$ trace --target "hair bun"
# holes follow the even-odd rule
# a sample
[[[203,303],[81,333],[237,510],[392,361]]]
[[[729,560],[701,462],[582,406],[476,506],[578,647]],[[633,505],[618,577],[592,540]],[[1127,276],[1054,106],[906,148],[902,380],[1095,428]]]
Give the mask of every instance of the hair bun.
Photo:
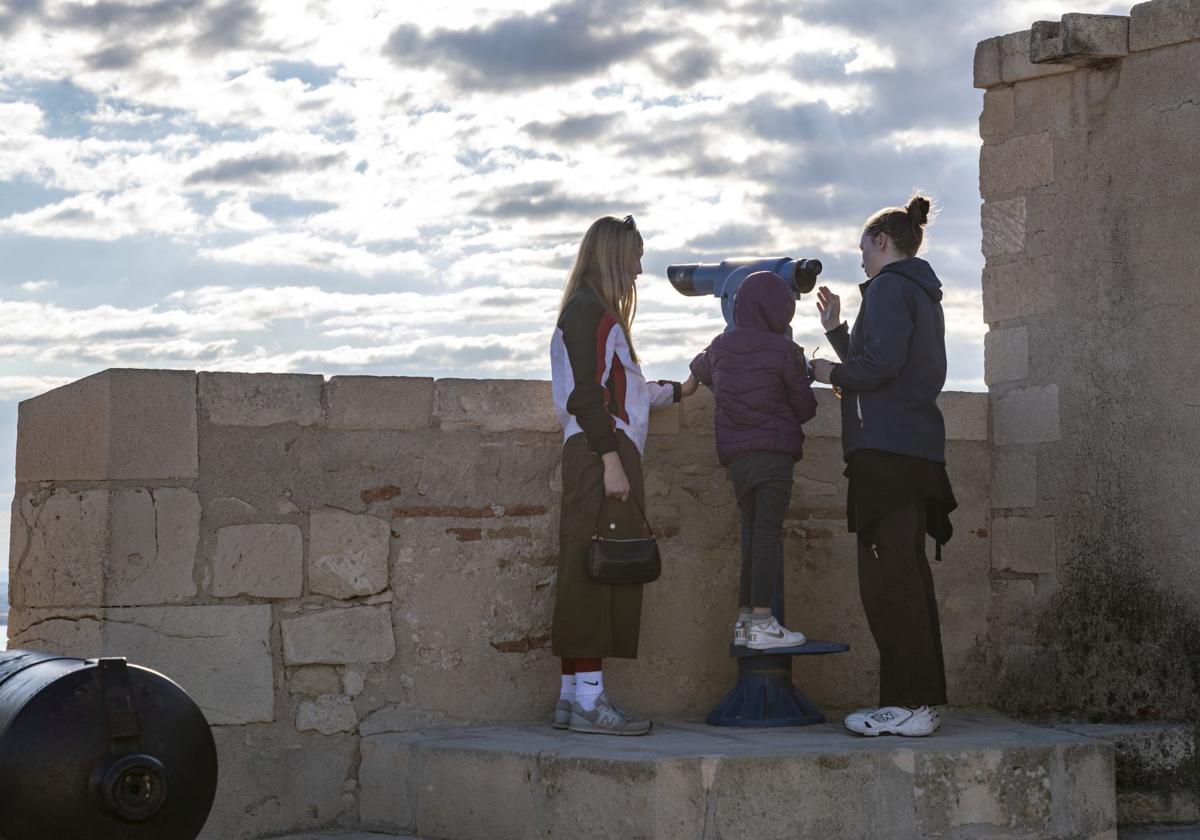
[[[914,225],[923,227],[928,222],[931,209],[931,200],[923,195],[917,194],[910,199],[906,207],[906,211]]]

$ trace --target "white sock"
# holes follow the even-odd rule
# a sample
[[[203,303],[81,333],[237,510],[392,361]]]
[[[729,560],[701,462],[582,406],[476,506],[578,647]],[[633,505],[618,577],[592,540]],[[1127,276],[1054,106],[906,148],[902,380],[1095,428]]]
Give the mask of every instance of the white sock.
[[[562,675],[561,680],[560,699],[570,701],[574,701],[576,694],[576,675]]]
[[[595,709],[597,699],[604,689],[602,671],[577,672],[576,677],[575,700],[586,712]]]

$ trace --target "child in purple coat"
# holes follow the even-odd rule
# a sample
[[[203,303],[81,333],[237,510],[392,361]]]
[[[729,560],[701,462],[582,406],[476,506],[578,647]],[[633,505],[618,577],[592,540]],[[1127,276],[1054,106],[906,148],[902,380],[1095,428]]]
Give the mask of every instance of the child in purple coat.
[[[783,556],[783,522],[790,502],[795,461],[801,459],[804,437],[802,425],[815,415],[816,405],[804,353],[786,333],[795,311],[795,299],[787,282],[774,272],[764,271],[749,275],[735,297],[733,328],[717,337],[690,364],[693,379],[711,388],[715,398],[715,434],[719,460],[728,470],[740,512],[742,563],[738,618],[734,632],[734,644],[762,650],[805,644],[804,634],[783,628],[772,612],[776,583],[780,578]]]

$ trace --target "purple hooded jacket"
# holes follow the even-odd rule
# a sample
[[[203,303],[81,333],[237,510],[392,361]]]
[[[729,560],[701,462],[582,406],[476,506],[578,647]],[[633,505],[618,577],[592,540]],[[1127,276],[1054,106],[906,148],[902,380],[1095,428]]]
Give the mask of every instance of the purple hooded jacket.
[[[803,439],[802,424],[815,416],[817,406],[803,352],[787,335],[787,328],[795,312],[795,299],[786,281],[774,272],[761,271],[750,275],[740,286],[734,302],[734,327],[713,340],[691,363],[690,368],[698,382],[711,388],[715,396],[715,433],[719,460],[724,466],[740,455],[760,451],[784,452],[798,460],[802,457]]]

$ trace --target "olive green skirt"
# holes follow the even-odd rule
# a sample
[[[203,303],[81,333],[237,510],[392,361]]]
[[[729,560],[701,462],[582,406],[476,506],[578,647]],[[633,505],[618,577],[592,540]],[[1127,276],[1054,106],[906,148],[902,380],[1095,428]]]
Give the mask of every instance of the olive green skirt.
[[[633,500],[624,503],[604,497],[603,460],[590,451],[582,433],[571,437],[564,445],[562,465],[562,497],[556,595],[552,629],[552,650],[556,656],[568,658],[618,657],[636,659],[639,642],[643,584],[610,585],[594,582],[587,576],[586,563],[599,512],[601,528],[606,535],[618,538],[634,538],[645,535],[647,529]],[[635,446],[625,434],[618,432],[618,451],[633,492],[645,504],[641,457]]]

